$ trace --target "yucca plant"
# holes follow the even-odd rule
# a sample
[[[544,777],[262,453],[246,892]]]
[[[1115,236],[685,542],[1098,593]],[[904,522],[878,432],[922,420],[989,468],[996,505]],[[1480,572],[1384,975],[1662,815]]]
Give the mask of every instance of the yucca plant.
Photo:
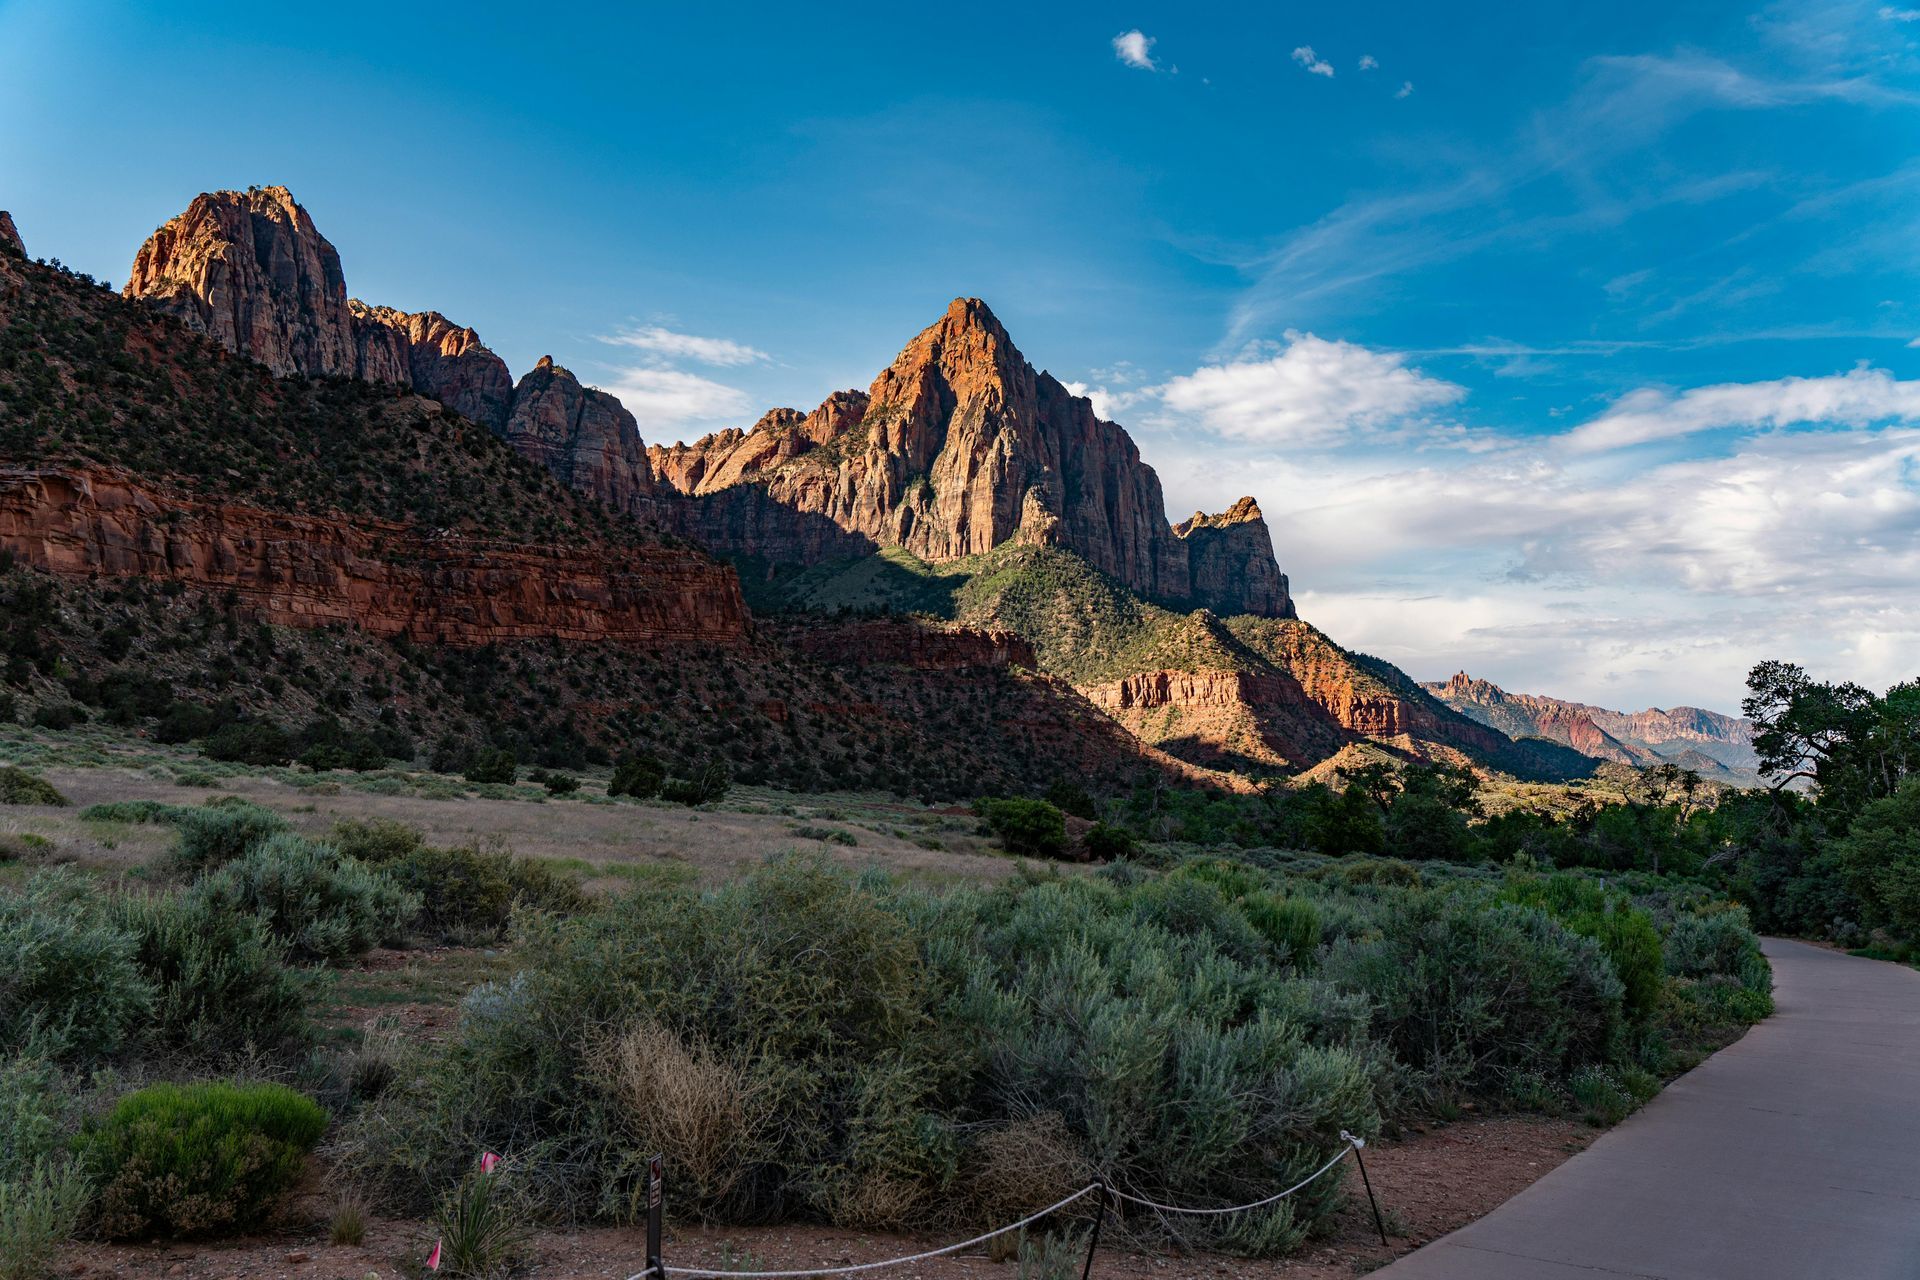
[[[506,1275],[526,1246],[532,1232],[523,1223],[522,1207],[507,1184],[500,1158],[488,1152],[482,1156],[478,1167],[467,1175],[443,1201],[437,1219],[439,1238],[433,1253],[433,1263],[455,1276],[484,1280]]]

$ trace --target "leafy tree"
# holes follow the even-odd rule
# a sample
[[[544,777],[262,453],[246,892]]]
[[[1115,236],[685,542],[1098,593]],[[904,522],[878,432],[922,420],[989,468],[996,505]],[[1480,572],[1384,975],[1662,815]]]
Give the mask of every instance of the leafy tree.
[[[1850,887],[1860,899],[1870,919],[1907,938],[1920,937],[1920,777],[1908,777],[1894,794],[1868,803],[1845,836],[1835,843],[1835,855]]]

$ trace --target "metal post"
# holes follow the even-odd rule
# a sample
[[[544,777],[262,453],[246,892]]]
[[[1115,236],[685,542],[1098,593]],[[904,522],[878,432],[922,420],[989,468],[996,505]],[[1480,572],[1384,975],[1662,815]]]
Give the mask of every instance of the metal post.
[[[647,1208],[647,1260],[648,1274],[655,1280],[666,1280],[662,1252],[663,1216],[663,1157],[656,1155],[650,1159],[648,1167]]]
[[[1381,1243],[1384,1247],[1389,1244],[1381,1213],[1366,1171],[1361,1151],[1365,1144],[1365,1139],[1343,1132],[1342,1136],[1351,1143],[1369,1200]]]
[[[1109,1191],[1104,1179],[1099,1185],[1096,1220],[1092,1231],[1087,1255],[1082,1274],[1082,1280],[1090,1280],[1095,1253],[1100,1239],[1101,1231],[1107,1212]]]

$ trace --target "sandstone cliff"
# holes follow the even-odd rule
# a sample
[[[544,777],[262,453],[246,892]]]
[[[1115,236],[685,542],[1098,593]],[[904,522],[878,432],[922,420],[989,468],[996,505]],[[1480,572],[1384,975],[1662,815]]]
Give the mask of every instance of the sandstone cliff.
[[[357,367],[357,351],[339,256],[284,186],[201,194],[179,215],[154,232],[137,254],[124,292],[145,299],[236,352],[250,356],[279,374],[353,374]]]
[[[1227,515],[1190,521],[1177,532],[1166,520],[1159,481],[1122,428],[1095,417],[1090,404],[1026,362],[985,303],[957,298],[940,320],[917,336],[865,394],[840,392],[809,415],[776,409],[748,432],[724,431],[696,443],[649,450],[657,475],[680,492],[702,499],[754,485],[772,505],[798,513],[794,521],[769,520],[756,502],[696,503],[681,510],[685,531],[721,551],[803,563],[815,544],[836,540],[810,527],[822,523],[868,547],[899,546],[933,563],[981,554],[1009,541],[1069,549],[1123,584],[1153,599],[1206,605],[1222,612],[1291,616],[1291,602],[1258,507],[1246,499]],[[762,529],[795,541],[755,541]]]
[[[648,510],[655,490],[649,461],[634,419],[613,395],[582,386],[572,373],[545,357],[519,382],[503,436],[520,455],[542,464],[572,488],[597,498],[616,510],[638,515]]]
[[[0,549],[34,567],[66,576],[143,578],[233,594],[250,613],[271,624],[301,627],[348,624],[380,636],[404,636],[416,642],[469,646],[536,638],[633,643],[734,643],[745,638],[748,617],[733,573],[718,564],[666,548],[623,548],[617,556],[593,546],[515,546],[454,537],[423,536],[406,525],[363,519],[344,521],[274,512],[243,504],[207,502],[161,490],[127,472],[105,468],[0,466]]]
[[[484,345],[473,328],[458,326],[436,311],[406,313],[349,299],[357,346],[357,377],[409,386],[499,433],[505,432],[513,406],[514,386],[506,363]]]
[[[26,256],[25,245],[10,214],[4,210],[0,210],[0,250],[8,250],[22,257]]]

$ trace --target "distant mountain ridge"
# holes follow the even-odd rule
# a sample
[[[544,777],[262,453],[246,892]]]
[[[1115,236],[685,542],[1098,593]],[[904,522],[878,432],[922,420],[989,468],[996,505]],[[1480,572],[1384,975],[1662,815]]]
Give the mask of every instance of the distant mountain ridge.
[[[1474,678],[1461,671],[1445,682],[1423,682],[1423,688],[1448,706],[1513,738],[1536,737],[1562,743],[1594,759],[1641,767],[1672,761],[1710,776],[1730,775],[1741,781],[1751,781],[1759,762],[1753,748],[1753,725],[1746,720],[1697,707],[1651,708],[1631,713],[1534,694],[1512,693],[1489,681]]]

